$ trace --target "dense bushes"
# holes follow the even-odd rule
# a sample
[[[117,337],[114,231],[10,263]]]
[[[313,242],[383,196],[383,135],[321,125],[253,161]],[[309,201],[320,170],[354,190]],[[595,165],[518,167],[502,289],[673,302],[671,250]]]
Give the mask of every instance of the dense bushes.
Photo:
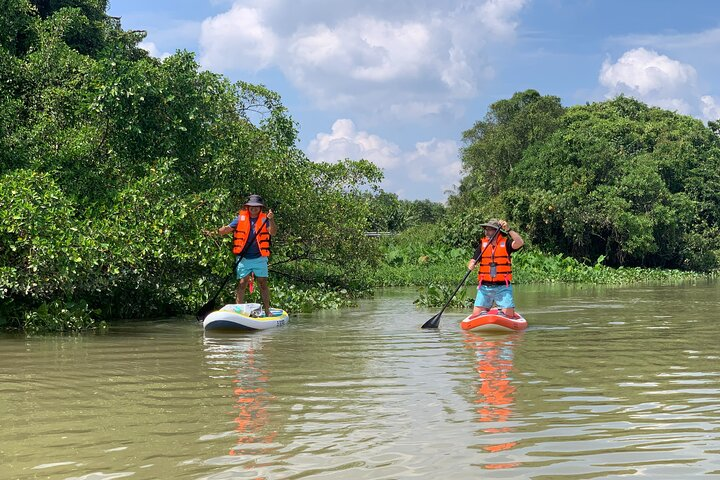
[[[250,192],[263,195],[278,218],[279,232],[273,243],[274,262],[307,251],[322,257],[329,266],[340,265],[350,273],[373,257],[374,244],[364,236],[369,216],[367,192],[381,177],[380,171],[367,161],[345,161],[332,164],[313,164],[297,147],[297,128],[275,92],[243,82],[232,84],[225,77],[201,70],[190,53],[180,52],[161,62],[136,47],[143,34],[123,31],[115,20],[97,12],[106,6],[103,2],[71,2],[78,8],[61,8],[65,1],[44,5],[41,13],[25,0],[10,1],[15,17],[3,17],[0,55],[0,324],[38,331],[47,328],[70,330],[93,327],[92,318],[128,318],[193,312],[218,285],[232,264],[229,239],[206,238],[200,231],[228,224]],[[339,303],[332,293],[327,297],[312,293],[316,305]],[[55,314],[66,320],[56,324],[46,320]],[[359,258],[357,264],[344,262],[349,255]],[[288,295],[288,303],[308,308]]]
[[[510,216],[525,229],[528,239],[542,248],[558,253],[567,252],[576,258],[595,258],[603,254],[613,266],[643,266],[707,271],[717,267],[720,250],[718,223],[720,216],[720,195],[715,187],[720,186],[720,141],[714,133],[697,120],[656,108],[650,108],[632,99],[620,98],[613,101],[568,109],[561,126],[549,139],[528,149],[510,176],[515,187],[508,189],[506,197]]]
[[[368,274],[377,286],[420,286],[419,294],[416,305],[437,307],[443,305],[467,272],[467,263],[475,251],[476,245],[457,247],[447,241],[443,234],[448,232],[447,226],[427,225],[381,240],[381,262]],[[547,254],[528,246],[513,254],[513,283],[518,285],[534,283],[584,283],[617,285],[640,282],[672,282],[700,278],[702,274],[674,269],[627,267],[613,268],[605,264],[606,258],[600,255],[594,262],[583,263],[574,258],[561,254]],[[451,301],[451,306],[465,308],[471,305],[472,299],[468,294],[471,285],[477,285],[477,269],[467,277],[466,289],[461,289]]]
[[[542,97],[534,91],[526,91],[491,105],[487,118],[465,133],[466,144],[463,160],[467,175],[450,201],[452,215],[458,228],[448,236],[453,244],[466,244],[478,235],[477,225],[489,217],[505,217],[534,245],[543,251],[571,256],[586,263],[602,256],[611,266],[672,268],[707,271],[717,268],[720,256],[720,139],[714,129],[690,117],[645,105],[633,99],[622,97],[609,101],[560,109],[555,97]]]

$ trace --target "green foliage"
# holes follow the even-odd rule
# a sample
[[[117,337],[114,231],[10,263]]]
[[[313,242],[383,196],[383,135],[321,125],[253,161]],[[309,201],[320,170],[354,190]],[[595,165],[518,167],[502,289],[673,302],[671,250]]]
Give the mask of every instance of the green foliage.
[[[2,281],[0,285],[0,298],[19,296],[27,300],[48,301],[58,295],[71,296],[78,285],[93,266],[86,257],[86,238],[80,224],[76,222],[72,204],[54,182],[49,174],[23,170],[17,170],[0,178],[0,258]]]
[[[21,55],[25,54],[36,39],[37,31],[36,11],[28,0],[0,0],[0,9],[3,13],[0,16],[0,50],[4,50],[11,55]]]
[[[420,290],[418,298],[413,303],[422,307],[441,307],[447,303],[458,284],[453,285],[434,283],[430,283],[427,287]],[[449,308],[466,309],[473,306],[474,301],[474,297],[468,295],[468,289],[461,288],[452,298],[448,306]]]
[[[95,56],[105,47],[106,31],[112,23],[105,13],[108,1],[104,0],[31,0],[46,25],[55,25],[64,24],[59,36],[66,44],[81,54]]]
[[[428,225],[385,239],[381,251],[383,255],[380,264],[368,274],[377,286],[421,286],[416,304],[425,307],[439,307],[445,304],[454,290],[467,272],[467,264],[476,248],[461,248],[438,242],[440,227]],[[519,285],[533,283],[556,283],[628,284],[642,282],[671,282],[700,278],[700,273],[669,269],[654,269],[635,267],[612,268],[604,264],[606,257],[600,256],[588,265],[564,254],[547,254],[532,248],[524,248],[512,254],[513,266],[513,283]],[[454,308],[467,308],[472,305],[473,296],[469,292],[477,282],[477,270],[467,277],[465,288],[460,289],[449,305]]]
[[[297,128],[275,91],[243,82],[232,83],[220,75],[201,71],[192,54],[182,51],[162,61],[148,57],[137,46],[143,33],[121,31],[118,23],[104,14],[107,2],[86,0],[33,2],[40,12],[17,0],[9,2],[19,18],[5,21],[0,54],[0,253],[0,303],[5,323],[38,332],[43,328],[84,328],[85,314],[66,314],[54,307],[41,311],[40,306],[86,301],[90,318],[101,308],[106,319],[189,313],[207,300],[232,265],[231,238],[207,238],[200,232],[230,223],[250,192],[263,195],[276,215],[280,231],[273,241],[273,261],[294,258],[300,251],[324,259],[330,272],[342,269],[349,278],[375,258],[376,242],[364,236],[371,212],[366,194],[383,177],[379,169],[367,161],[344,161],[332,164],[311,163],[297,146]],[[312,291],[303,304],[300,292],[282,297],[298,308],[340,302],[332,288],[318,286],[318,291],[332,290],[328,297]],[[50,322],[55,313],[61,321]]]
[[[511,99],[498,101],[492,104],[484,120],[476,122],[474,126],[462,134],[465,146],[462,152],[462,161],[466,176],[462,178],[456,195],[450,197],[449,202],[451,207],[460,208],[464,206],[477,207],[481,204],[489,202],[495,211],[501,211],[501,205],[496,202],[496,196],[513,184],[508,177],[513,168],[521,161],[525,149],[534,144],[543,141],[557,129],[564,111],[559,98],[552,96],[541,96],[536,90],[528,90],[514,94]]]
[[[525,229],[528,240],[535,245],[556,253],[569,253],[577,259],[592,259],[604,254],[613,266],[640,266],[708,270],[717,267],[720,238],[716,233],[720,216],[720,197],[715,187],[720,186],[720,141],[710,130],[695,119],[645,105],[632,99],[620,97],[612,101],[568,109],[561,127],[543,143],[528,149],[510,177],[516,187],[509,189],[503,197],[510,208],[510,217]]]
[[[435,224],[426,224],[413,227],[392,237],[377,239],[380,246],[380,258],[378,263],[367,269],[366,275],[370,280],[370,285],[383,287],[425,285],[437,282],[450,282],[461,277],[472,252],[462,248],[454,247],[442,242],[441,231],[439,226]]]
[[[477,225],[491,217],[506,218],[533,245],[549,253],[568,255],[585,263],[603,255],[610,266],[675,268],[708,271],[718,267],[720,257],[720,141],[711,122],[707,127],[693,118],[645,105],[633,99],[622,97],[609,101],[563,109],[555,97],[541,97],[536,91],[526,91],[492,105],[486,118],[465,133],[466,147],[462,153],[466,174],[456,195],[450,198],[452,213],[445,238],[452,245],[466,245],[478,239]]]
[[[25,332],[29,335],[49,332],[70,333],[78,333],[85,330],[100,328],[105,328],[104,322],[96,323],[92,316],[99,314],[99,311],[91,311],[86,302],[82,301],[76,302],[71,301],[63,302],[57,300],[50,303],[43,303],[36,310],[27,312],[25,314],[23,323]]]
[[[437,222],[445,216],[446,210],[442,204],[426,200],[418,200],[412,201],[399,199],[396,194],[381,191],[376,194],[367,196],[371,212],[369,229],[373,231],[388,232],[400,232],[412,227],[424,224]]]
[[[288,313],[303,312],[307,313],[321,309],[336,309],[354,306],[356,305],[354,298],[346,289],[335,289],[326,284],[319,283],[312,287],[302,286],[286,283],[276,282],[272,287],[271,293],[273,300],[273,304],[281,305]],[[249,302],[254,302],[261,303],[261,298],[258,291],[256,291],[247,297]]]
[[[702,274],[674,269],[655,269],[635,267],[622,267],[614,268],[604,265],[606,258],[602,256],[598,257],[593,264],[584,264],[573,258],[561,254],[549,255],[529,248],[513,254],[513,283],[521,284],[534,283],[554,283],[558,282],[569,283],[612,284],[616,285],[643,282],[661,283],[700,278]]]

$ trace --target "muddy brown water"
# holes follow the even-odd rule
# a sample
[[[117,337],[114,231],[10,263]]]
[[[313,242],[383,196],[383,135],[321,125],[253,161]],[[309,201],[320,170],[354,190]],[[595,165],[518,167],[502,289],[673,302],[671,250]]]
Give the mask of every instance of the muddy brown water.
[[[720,475],[720,283],[702,282],[695,284],[626,287],[516,286],[516,303],[530,325],[527,331],[505,335],[485,335],[463,332],[457,324],[467,312],[445,311],[437,332],[419,329],[437,311],[413,307],[414,290],[389,290],[353,309],[292,316],[288,327],[254,333],[206,335],[191,317],[113,325],[107,333],[33,338],[0,335],[0,478],[15,479],[228,479],[232,478],[275,479],[319,478],[346,479],[465,478],[569,479],[642,477],[676,479]]]

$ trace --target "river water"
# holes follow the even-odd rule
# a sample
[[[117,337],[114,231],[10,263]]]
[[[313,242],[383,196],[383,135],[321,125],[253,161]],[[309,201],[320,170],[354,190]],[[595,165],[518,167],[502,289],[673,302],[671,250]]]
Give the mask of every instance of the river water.
[[[411,304],[417,293],[410,290],[389,290],[354,309],[293,316],[288,326],[264,332],[209,336],[190,318],[113,325],[107,333],[65,337],[0,336],[0,478],[15,479],[230,479],[392,479],[415,478],[492,479],[685,478],[720,475],[720,284],[702,283],[677,286],[638,286],[618,288],[555,286],[516,286],[516,304],[531,326],[524,332],[502,335],[466,334],[457,325],[466,312],[445,311],[438,330],[419,329],[437,310],[418,310]]]

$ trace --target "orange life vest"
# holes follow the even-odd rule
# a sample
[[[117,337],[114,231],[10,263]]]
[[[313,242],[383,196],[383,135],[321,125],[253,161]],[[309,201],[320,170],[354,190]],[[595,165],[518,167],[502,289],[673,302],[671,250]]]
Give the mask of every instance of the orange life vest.
[[[239,219],[234,233],[233,244],[233,252],[236,256],[242,253],[250,233],[250,215],[248,210],[241,210],[239,213]],[[260,252],[263,257],[270,257],[270,236],[265,219],[267,218],[265,214],[261,212],[255,221],[255,231],[254,238],[258,245]]]
[[[482,255],[479,261],[479,266],[478,279],[480,283],[485,282],[504,282],[508,285],[512,280],[512,271],[510,254],[508,253],[507,242],[512,240],[504,236],[497,235],[496,245],[489,245],[490,240],[487,236],[482,239]],[[490,276],[493,263],[495,266],[494,276]]]

